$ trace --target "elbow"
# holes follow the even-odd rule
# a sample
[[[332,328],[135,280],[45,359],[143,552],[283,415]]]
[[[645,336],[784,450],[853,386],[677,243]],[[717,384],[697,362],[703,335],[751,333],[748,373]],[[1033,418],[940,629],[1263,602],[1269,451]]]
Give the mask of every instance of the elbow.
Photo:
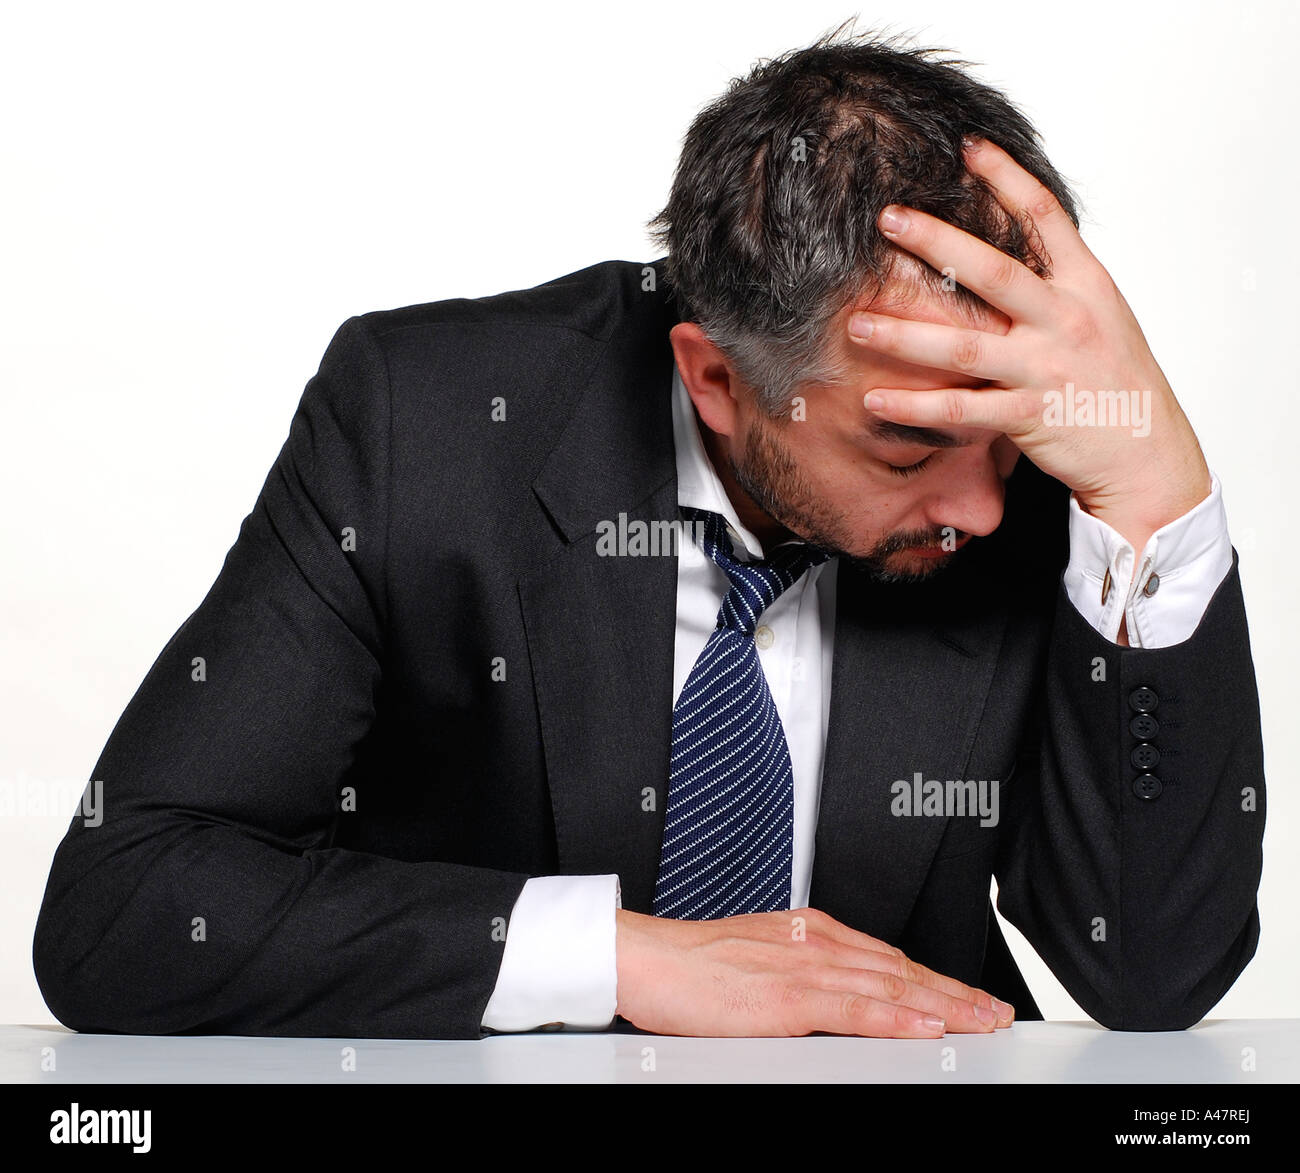
[[[1122,1014],[1116,1015],[1104,1009],[1093,1016],[1099,1024],[1113,1031],[1136,1032],[1157,1032],[1180,1031],[1193,1027],[1203,1019],[1209,1008],[1202,1010],[1184,1005],[1164,1005],[1151,1002],[1145,1002]]]
[[[57,900],[48,890],[35,925],[31,957],[36,982],[49,1011],[63,1025],[74,1031],[93,1033],[120,1033],[126,1030],[112,992],[115,984],[106,981],[88,957],[102,931],[72,907],[72,899]]]
[[[91,1004],[83,977],[84,969],[78,966],[70,951],[67,934],[60,931],[58,910],[51,907],[47,897],[38,918],[32,943],[32,964],[37,985],[49,1011],[61,1024],[75,1031],[87,1032],[107,1029],[101,1024],[96,1024],[88,1011]]]
[[[1254,955],[1259,938],[1259,917],[1255,906],[1231,947],[1206,969],[1203,958],[1188,957],[1185,961],[1181,980],[1175,959],[1163,953],[1158,956],[1145,954],[1141,966],[1131,959],[1126,966],[1124,989],[1118,998],[1093,1008],[1085,1008],[1097,1022],[1111,1030],[1133,1032],[1158,1032],[1186,1030],[1200,1023],[1228,992]]]
[[[32,939],[31,958],[36,983],[49,1011],[60,1023],[74,1031],[92,1033],[143,1033],[131,1020],[141,990],[148,989],[147,976],[137,965],[148,958],[148,950],[115,948],[113,930],[120,904],[87,891],[85,875],[76,876],[56,858],[37,918]]]

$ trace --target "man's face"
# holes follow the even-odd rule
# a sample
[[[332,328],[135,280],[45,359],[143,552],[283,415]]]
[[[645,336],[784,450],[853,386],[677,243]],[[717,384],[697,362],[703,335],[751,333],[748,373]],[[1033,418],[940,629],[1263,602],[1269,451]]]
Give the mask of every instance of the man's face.
[[[990,534],[1002,520],[1005,479],[1010,476],[1020,452],[1003,434],[977,428],[944,428],[938,436],[915,437],[867,412],[862,398],[875,387],[930,389],[985,386],[984,381],[894,360],[852,343],[846,329],[848,314],[868,306],[864,302],[851,304],[835,319],[829,341],[832,357],[845,359],[854,376],[843,386],[801,388],[804,419],[771,419],[758,406],[751,388],[732,379],[729,406],[712,392],[704,398],[691,391],[702,418],[715,435],[705,437],[709,451],[730,493],[738,486],[758,510],[749,517],[774,522],[795,534],[857,563],[878,579],[889,581],[920,580],[949,564],[971,537]],[[870,308],[928,322],[969,326],[946,295],[925,293],[906,308],[879,298]],[[994,310],[995,318],[979,327],[1001,333],[1010,328],[1009,319]]]

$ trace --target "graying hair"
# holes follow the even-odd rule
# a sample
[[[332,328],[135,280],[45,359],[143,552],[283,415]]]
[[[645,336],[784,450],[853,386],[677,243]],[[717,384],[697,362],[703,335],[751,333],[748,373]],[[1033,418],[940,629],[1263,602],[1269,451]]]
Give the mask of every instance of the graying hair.
[[[974,293],[893,244],[877,228],[878,213],[888,204],[902,204],[934,214],[1015,257],[1039,275],[1050,276],[1050,259],[1028,222],[1005,212],[988,183],[964,169],[962,136],[974,134],[1000,145],[1054,194],[1077,226],[1076,200],[1069,186],[1046,159],[1033,126],[1003,95],[966,74],[967,61],[938,58],[949,50],[908,47],[900,38],[848,31],[851,20],[808,46],[760,64],[699,113],[686,134],[667,205],[648,223],[653,241],[666,252],[665,272],[684,320],[696,321],[771,416],[784,414],[801,385],[839,385],[850,377],[849,361],[832,357],[827,336],[832,318],[851,302],[865,304],[885,291],[903,301],[923,290],[947,290],[960,314],[976,325],[992,308]]]

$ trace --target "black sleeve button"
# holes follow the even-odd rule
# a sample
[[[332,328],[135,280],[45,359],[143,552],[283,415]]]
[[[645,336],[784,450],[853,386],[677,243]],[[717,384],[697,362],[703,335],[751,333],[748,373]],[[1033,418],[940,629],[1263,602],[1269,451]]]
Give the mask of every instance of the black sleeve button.
[[[1129,701],[1130,706],[1136,713],[1150,713],[1156,710],[1159,698],[1151,688],[1143,686],[1136,689],[1130,694]]]
[[[1138,798],[1149,801],[1155,799],[1161,794],[1163,787],[1159,779],[1149,774],[1143,774],[1134,780],[1132,787],[1134,793]]]
[[[1156,767],[1160,760],[1160,753],[1154,745],[1143,743],[1134,748],[1131,754],[1131,760],[1133,765],[1144,772],[1148,772]]]
[[[1152,741],[1159,731],[1159,724],[1155,718],[1147,713],[1141,713],[1133,718],[1130,724],[1130,729],[1133,735],[1140,741]]]

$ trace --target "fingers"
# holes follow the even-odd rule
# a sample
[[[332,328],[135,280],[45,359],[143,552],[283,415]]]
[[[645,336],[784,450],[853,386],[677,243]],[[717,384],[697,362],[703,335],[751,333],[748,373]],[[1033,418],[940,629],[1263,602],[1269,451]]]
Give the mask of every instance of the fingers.
[[[1005,335],[858,310],[848,317],[848,329],[851,342],[915,365],[950,371],[971,377],[994,380],[1011,385],[1023,385],[1031,374],[1022,361],[1023,348]]]
[[[946,975],[940,974],[905,957],[900,964],[899,975],[913,984],[934,990],[978,1009],[989,1008],[993,1013],[997,1025],[1008,1025],[1014,1019],[1014,1007],[995,998],[986,991],[968,985]],[[987,1022],[987,1018],[977,1013],[976,1018],[981,1022]]]
[[[986,992],[934,971],[912,960],[900,949],[869,935],[856,931],[819,910],[806,909],[799,912],[824,939],[823,948],[829,949],[835,963],[829,968],[874,971],[895,975],[911,987],[924,988],[968,1006],[966,1022],[975,1021],[983,1023],[982,1017],[974,1013],[975,1006],[992,1008],[996,1026],[1007,1026],[1014,1020],[1014,1007],[993,997]],[[940,1004],[930,1002],[930,1008],[944,1017]],[[961,1017],[957,1010],[953,1010],[954,1017]]]
[[[1009,1025],[1014,1019],[1014,1008],[984,991],[922,966],[904,955],[890,956],[838,944],[831,946],[835,963],[826,970],[828,978],[879,998],[924,1008],[948,1020],[948,1030],[983,1031]]]
[[[1020,261],[983,240],[935,216],[911,207],[890,205],[882,211],[878,222],[881,232],[893,243],[925,261],[1003,312],[1015,322],[1045,323],[1051,320],[1056,290]]]
[[[1024,169],[1003,149],[990,141],[976,138],[964,154],[967,169],[987,180],[994,189],[1002,205],[1014,214],[1029,215],[1052,259],[1055,281],[1069,270],[1082,271],[1090,264],[1097,264],[1096,259],[1082,239],[1074,223],[1054,195],[1037,179]]]
[[[879,1000],[863,994],[810,987],[802,987],[788,999],[793,1013],[790,1027],[793,1033],[806,1034],[816,1031],[883,1038],[938,1038],[944,1035],[944,1023],[941,1018],[924,1011]]]
[[[804,1035],[819,1031],[870,1037],[937,1038],[947,1033],[988,1033],[1011,1024],[1013,1011],[984,993],[911,961],[898,947],[853,930],[818,910],[807,908],[781,912],[758,913],[701,922],[668,922],[652,917],[620,920],[618,1012],[641,1029],[667,1034],[758,1037]],[[639,920],[649,921],[649,932],[638,942]],[[799,922],[797,934],[791,931],[792,912]]]
[[[947,1033],[990,1033],[1011,1023],[1010,1007],[1004,1015],[994,1008],[992,997],[954,983],[959,989],[950,992],[936,986],[906,979],[895,973],[845,966],[828,966],[820,969],[809,978],[821,989],[857,993],[879,1002],[917,1011],[944,1021]]]
[[[1047,325],[1056,317],[1061,286],[1094,280],[1102,267],[1082,239],[1071,218],[1050,190],[997,145],[978,138],[965,153],[966,168],[985,179],[993,188],[1004,208],[1019,219],[1030,221],[1048,253],[1052,266],[1051,282],[1040,277],[1023,263],[983,240],[919,209],[894,204],[883,209],[878,222],[881,232],[897,246],[922,259],[1009,316],[1015,322]]]
[[[963,427],[989,429],[1012,437],[1023,436],[1033,431],[1043,415],[1043,395],[1034,391],[987,387],[975,389],[954,388],[931,390],[874,388],[863,399],[868,410],[894,422],[920,427],[947,428]]]

